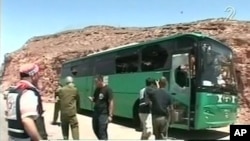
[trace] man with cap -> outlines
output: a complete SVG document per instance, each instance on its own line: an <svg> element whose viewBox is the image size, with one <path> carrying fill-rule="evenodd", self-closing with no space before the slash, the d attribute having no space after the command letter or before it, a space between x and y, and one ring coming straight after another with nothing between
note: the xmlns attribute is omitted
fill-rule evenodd
<svg viewBox="0 0 250 141"><path fill-rule="evenodd" d="M75 86L73 82L73 78L71 76L67 76L65 80L66 84L66 85L62 87L59 91L58 95L60 100L61 118L61 124L62 132L64 140L68 140L69 138L69 125L71 128L72 136L74 140L79 140L79 127L78 123L77 114L76 116L77 110L76 103L79 96L78 95L78 90Z"/></svg>
<svg viewBox="0 0 250 141"><path fill-rule="evenodd" d="M15 88L10 91L7 97L7 115L8 129L8 133L10 140L15 141L30 141L30 140L34 141L38 141L42 139L38 128L38 127L42 125L37 125L37 120L41 121L42 113L43 115L43 110L41 98L39 91L36 86L39 78L39 69L38 65L34 64L26 64L20 67L20 79L21 79L17 84ZM44 120L43 123L44 125ZM45 133L46 135L46 130Z"/></svg>

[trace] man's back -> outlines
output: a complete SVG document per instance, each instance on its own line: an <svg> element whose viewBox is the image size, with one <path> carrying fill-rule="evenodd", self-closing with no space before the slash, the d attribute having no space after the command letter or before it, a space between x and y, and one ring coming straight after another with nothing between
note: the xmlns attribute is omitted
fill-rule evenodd
<svg viewBox="0 0 250 141"><path fill-rule="evenodd" d="M158 89L151 92L153 93L149 95L150 99L152 102L152 115L166 116L168 114L167 109L171 104L171 98L165 89Z"/></svg>
<svg viewBox="0 0 250 141"><path fill-rule="evenodd" d="M148 101L147 96L149 89L150 88L146 87L140 90L140 96L139 107L138 111L139 109L139 113L150 113L150 107Z"/></svg>
<svg viewBox="0 0 250 141"><path fill-rule="evenodd" d="M61 113L66 115L71 116L76 114L76 101L78 93L78 91L76 87L72 84L68 84L70 85L67 85L61 88L59 94L60 101Z"/></svg>

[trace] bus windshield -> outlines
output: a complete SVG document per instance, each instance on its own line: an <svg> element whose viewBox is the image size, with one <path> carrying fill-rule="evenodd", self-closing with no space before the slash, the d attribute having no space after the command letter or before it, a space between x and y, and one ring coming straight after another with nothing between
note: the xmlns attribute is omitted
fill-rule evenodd
<svg viewBox="0 0 250 141"><path fill-rule="evenodd" d="M218 92L235 92L236 88L236 79L233 62L233 54L232 50L223 44L219 42L209 38L205 38L201 43L202 51L202 63L201 80L202 86L207 88L211 88Z"/></svg>

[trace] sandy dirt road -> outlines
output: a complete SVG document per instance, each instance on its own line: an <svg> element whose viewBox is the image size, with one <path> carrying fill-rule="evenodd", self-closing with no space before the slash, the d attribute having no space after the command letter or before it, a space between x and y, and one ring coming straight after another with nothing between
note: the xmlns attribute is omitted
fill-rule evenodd
<svg viewBox="0 0 250 141"><path fill-rule="evenodd" d="M230 128L226 127L225 128L213 129L213 131L209 130L201 131L185 131L181 130L173 129L170 130L170 137L172 137L178 140L191 139L229 139L228 132L229 134L229 129ZM140 132L136 131L132 128L125 125L132 123L128 121L124 125L122 119L118 119L120 120L118 122L123 124L110 123L109 128L109 138L112 139L131 139L135 140L140 138ZM50 123L52 119L53 115L54 105L50 103L44 103L44 107L46 111L44 115L45 116L46 124L47 131L49 135L49 139L62 139L61 129L60 126L52 125ZM84 115L77 115L78 117L80 128L80 138L83 139L96 139L96 138L92 130L91 117ZM4 141L7 141L7 132L6 121L4 120L4 116L5 100L4 102L3 97L1 94L0 98L1 104L0 125L1 129L0 135L0 139ZM153 135L150 139L154 139Z"/></svg>

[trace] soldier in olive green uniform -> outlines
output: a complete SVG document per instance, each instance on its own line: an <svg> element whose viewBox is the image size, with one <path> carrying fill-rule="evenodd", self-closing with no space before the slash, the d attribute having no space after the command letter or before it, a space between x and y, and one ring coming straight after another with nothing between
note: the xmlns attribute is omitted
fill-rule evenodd
<svg viewBox="0 0 250 141"><path fill-rule="evenodd" d="M62 84L59 83L59 88L56 90L55 95L56 102L55 103L54 110L54 114L53 118L52 125L57 125L58 124L57 121L60 110L60 105L59 92L62 87Z"/></svg>
<svg viewBox="0 0 250 141"><path fill-rule="evenodd" d="M61 122L62 132L64 140L68 140L69 136L69 125L71 128L73 140L79 140L79 127L77 118L76 113L77 111L76 102L78 98L78 91L73 82L73 78L69 76L65 78L66 82L66 85L62 87L59 91L60 106L61 112Z"/></svg>

